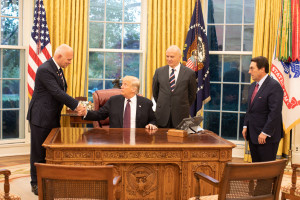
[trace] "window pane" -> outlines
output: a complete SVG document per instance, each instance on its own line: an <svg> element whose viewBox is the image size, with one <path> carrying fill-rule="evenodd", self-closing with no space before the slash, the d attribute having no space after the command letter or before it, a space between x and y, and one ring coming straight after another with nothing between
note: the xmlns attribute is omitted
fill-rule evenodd
<svg viewBox="0 0 300 200"><path fill-rule="evenodd" d="M226 139L231 139L236 140L237 138L237 126L238 118L237 120L238 115L234 113L222 113L222 134L221 136Z"/></svg>
<svg viewBox="0 0 300 200"><path fill-rule="evenodd" d="M121 40L122 30L122 26L121 24L117 24L107 23L106 28L106 41L105 39L106 44L105 47L109 49L120 49L121 47Z"/></svg>
<svg viewBox="0 0 300 200"><path fill-rule="evenodd" d="M123 71L124 76L128 75L138 77L139 79L139 70L140 58L140 54L128 53L126 54L124 54L124 73Z"/></svg>
<svg viewBox="0 0 300 200"><path fill-rule="evenodd" d="M223 81L226 82L239 82L239 76L240 60L240 56L238 55L228 55L230 56L225 55L224 58L224 70Z"/></svg>
<svg viewBox="0 0 300 200"><path fill-rule="evenodd" d="M140 22L141 14L141 0L124 0L124 7L125 5L124 14L124 21L127 22Z"/></svg>
<svg viewBox="0 0 300 200"><path fill-rule="evenodd" d="M242 23L243 0L226 0L226 23Z"/></svg>
<svg viewBox="0 0 300 200"><path fill-rule="evenodd" d="M207 103L204 105L204 109L207 110L220 110L220 100L221 88L221 84L217 84L211 83L210 86L210 92L211 100Z"/></svg>
<svg viewBox="0 0 300 200"><path fill-rule="evenodd" d="M20 50L10 49L3 49L3 78L20 78Z"/></svg>
<svg viewBox="0 0 300 200"><path fill-rule="evenodd" d="M253 45L253 31L254 33L253 27L252 25L246 26L245 24L244 29L244 33L243 48L244 51L252 51Z"/></svg>
<svg viewBox="0 0 300 200"><path fill-rule="evenodd" d="M1 0L1 15L8 16L18 17L19 11L19 1L17 0Z"/></svg>
<svg viewBox="0 0 300 200"><path fill-rule="evenodd" d="M240 26L228 25L227 27L226 25L226 30L225 41L226 39L225 46L225 50L228 51L241 51L241 30L242 26Z"/></svg>
<svg viewBox="0 0 300 200"><path fill-rule="evenodd" d="M19 23L19 19L13 18L7 18L3 17L2 19L1 17L1 44L4 45L18 45L18 34L19 30L18 29Z"/></svg>
<svg viewBox="0 0 300 200"><path fill-rule="evenodd" d="M112 86L114 86L112 82L114 80L106 80L105 83L105 89L110 89L114 87Z"/></svg>
<svg viewBox="0 0 300 200"><path fill-rule="evenodd" d="M208 25L207 31L208 39L208 44L209 50L220 51L224 50L223 49L223 25Z"/></svg>
<svg viewBox="0 0 300 200"><path fill-rule="evenodd" d="M248 94L249 86L251 85L247 85L243 84L241 86L241 100L240 107L240 111L242 111L246 112L248 105Z"/></svg>
<svg viewBox="0 0 300 200"><path fill-rule="evenodd" d="M104 25L105 24L101 23L90 22L89 33L89 47L92 48L103 48L103 39L104 29Z"/></svg>
<svg viewBox="0 0 300 200"><path fill-rule="evenodd" d="M122 0L109 0L107 1L106 2L106 21L108 21L121 22L122 20Z"/></svg>
<svg viewBox="0 0 300 200"><path fill-rule="evenodd" d="M254 6L255 8L255 0L247 0L245 1L244 2L244 23L254 23L254 19L255 11Z"/></svg>
<svg viewBox="0 0 300 200"><path fill-rule="evenodd" d="M224 23L224 0L209 0L208 3L208 23Z"/></svg>
<svg viewBox="0 0 300 200"><path fill-rule="evenodd" d="M115 79L119 77L121 77L121 73L122 57L122 53L106 53L105 58L105 78L108 79Z"/></svg>
<svg viewBox="0 0 300 200"><path fill-rule="evenodd" d="M220 116L220 113L218 112L204 112L204 120L203 124L204 128L205 129L209 130L219 135Z"/></svg>
<svg viewBox="0 0 300 200"><path fill-rule="evenodd" d="M223 105L222 109L224 110L231 111L238 111L238 105L239 89L239 85L237 84L223 84Z"/></svg>
<svg viewBox="0 0 300 200"><path fill-rule="evenodd" d="M249 72L248 74L249 68L251 61L252 56L242 56L242 79L243 77L242 82L249 83L250 83L250 77L251 79Z"/></svg>
<svg viewBox="0 0 300 200"><path fill-rule="evenodd" d="M124 49L139 49L140 47L140 25L138 24L124 24Z"/></svg>
<svg viewBox="0 0 300 200"><path fill-rule="evenodd" d="M89 55L89 78L103 78L104 60L104 53L92 52L90 52Z"/></svg>
<svg viewBox="0 0 300 200"><path fill-rule="evenodd" d="M88 97L89 101L92 101L92 93L93 93L97 90L102 90L103 88L103 81L101 80L89 80L88 93Z"/></svg>
<svg viewBox="0 0 300 200"><path fill-rule="evenodd" d="M243 142L244 139L242 133L244 121L245 114L243 113L240 114L240 119L239 132L239 136L238 140L242 140Z"/></svg>
<svg viewBox="0 0 300 200"><path fill-rule="evenodd" d="M20 89L20 81L18 80L3 80L2 83L2 104L3 108L19 108L19 103L20 97L19 93Z"/></svg>
<svg viewBox="0 0 300 200"><path fill-rule="evenodd" d="M219 81L221 80L221 76L222 60L222 55L209 55L210 61L209 60L210 74L210 81Z"/></svg>
<svg viewBox="0 0 300 200"><path fill-rule="evenodd" d="M19 138L19 111L14 110L12 111L2 111L3 117L3 127L2 131L3 135L3 139L14 138Z"/></svg>
<svg viewBox="0 0 300 200"><path fill-rule="evenodd" d="M104 14L105 4L105 0L91 0L90 3L90 14L89 12L90 16L89 15L90 19L91 20L104 21Z"/></svg>

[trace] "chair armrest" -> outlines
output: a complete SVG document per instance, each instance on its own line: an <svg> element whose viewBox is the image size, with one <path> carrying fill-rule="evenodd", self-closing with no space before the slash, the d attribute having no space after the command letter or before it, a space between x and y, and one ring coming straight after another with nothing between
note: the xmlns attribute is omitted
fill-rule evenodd
<svg viewBox="0 0 300 200"><path fill-rule="evenodd" d="M195 172L194 175L198 181L200 179L216 187L219 187L219 181L201 172Z"/></svg>
<svg viewBox="0 0 300 200"><path fill-rule="evenodd" d="M4 184L4 188L5 196L4 195L5 199L7 199L5 198L9 199L9 192L10 188L9 181L9 177L11 174L11 172L9 170L5 169L0 169L0 174L3 174L5 178Z"/></svg>

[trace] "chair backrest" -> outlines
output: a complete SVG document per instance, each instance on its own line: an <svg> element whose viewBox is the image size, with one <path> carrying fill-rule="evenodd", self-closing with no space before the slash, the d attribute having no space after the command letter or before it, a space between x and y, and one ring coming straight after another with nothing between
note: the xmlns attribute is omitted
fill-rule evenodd
<svg viewBox="0 0 300 200"><path fill-rule="evenodd" d="M79 166L57 165L49 164L35 163L37 171L38 185L38 192L40 200L67 199L98 199L113 200L113 166Z"/></svg>
<svg viewBox="0 0 300 200"><path fill-rule="evenodd" d="M279 198L279 193L284 170L286 164L286 160L278 160L276 161L263 162L251 163L227 163L224 169L223 175L219 187L219 199L223 200L228 199L265 199L274 200Z"/></svg>
<svg viewBox="0 0 300 200"><path fill-rule="evenodd" d="M121 89L115 88L111 89L101 90L96 90L93 94L94 110L99 110L108 100L111 96L113 96L121 94ZM100 127L100 123L103 127L109 127L109 118L108 118L104 120L100 120L99 122L93 122L93 126L96 128L98 128Z"/></svg>

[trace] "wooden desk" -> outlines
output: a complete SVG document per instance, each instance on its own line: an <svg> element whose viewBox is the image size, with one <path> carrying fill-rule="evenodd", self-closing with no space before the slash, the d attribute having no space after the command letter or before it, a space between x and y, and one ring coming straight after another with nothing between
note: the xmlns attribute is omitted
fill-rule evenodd
<svg viewBox="0 0 300 200"><path fill-rule="evenodd" d="M185 138L175 137L168 137L166 133L168 129L160 129L155 132L150 132L145 129L99 129L77 128L58 128L52 130L43 145L46 149L46 162L54 164L75 165L104 165L113 164L115 167L115 175L122 175L122 184L119 189L122 190L122 199L141 200L164 200L168 199L177 200L185 200L194 195L195 186L196 182L193 176L194 171L201 171L217 179L220 179L225 163L232 160L232 149L235 145L210 131L205 130L197 134L189 135ZM215 188L208 185L202 188L201 194L213 194L217 192Z"/></svg>

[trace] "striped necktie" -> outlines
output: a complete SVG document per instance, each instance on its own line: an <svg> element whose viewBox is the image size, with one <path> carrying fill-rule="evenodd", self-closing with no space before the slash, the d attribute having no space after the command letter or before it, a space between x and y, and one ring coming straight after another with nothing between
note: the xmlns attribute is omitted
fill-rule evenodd
<svg viewBox="0 0 300 200"><path fill-rule="evenodd" d="M174 74L175 70L176 69L172 69L172 72L171 72L169 80L170 84L171 91L173 92L175 88L175 72Z"/></svg>
<svg viewBox="0 0 300 200"><path fill-rule="evenodd" d="M59 70L59 75L63 83L64 91L65 89L65 82L63 76L63 72L61 68Z"/></svg>

